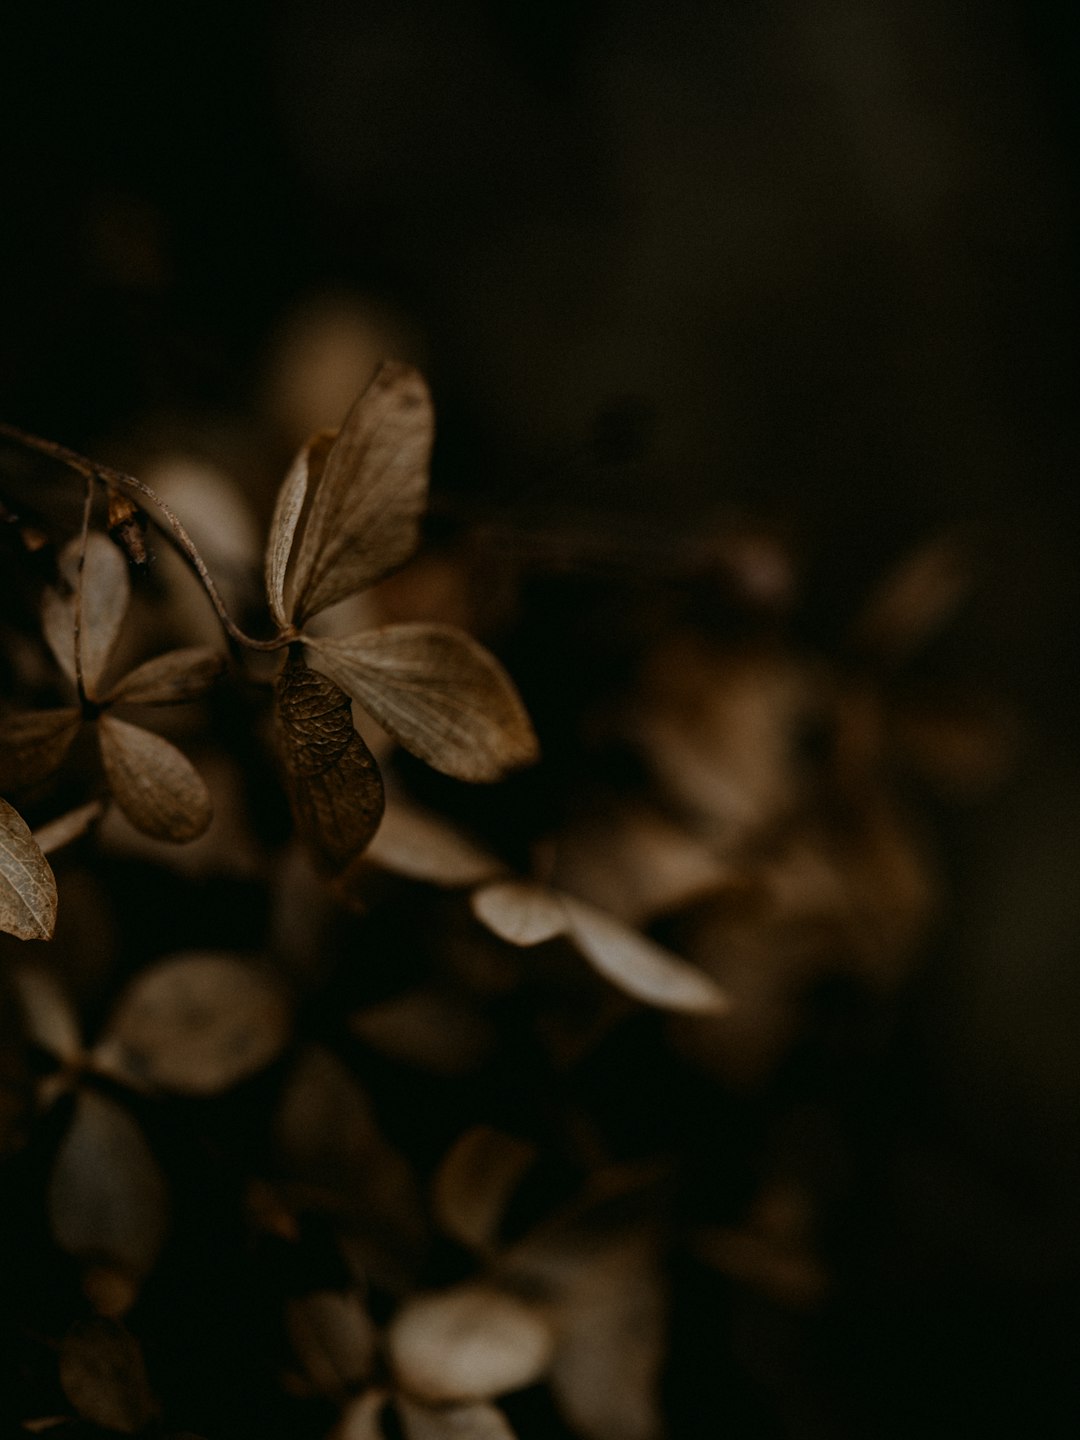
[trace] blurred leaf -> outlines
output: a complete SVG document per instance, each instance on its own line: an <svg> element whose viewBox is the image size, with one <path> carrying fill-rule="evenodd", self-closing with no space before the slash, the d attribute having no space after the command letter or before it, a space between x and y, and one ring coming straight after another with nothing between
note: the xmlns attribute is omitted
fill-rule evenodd
<svg viewBox="0 0 1080 1440"><path fill-rule="evenodd" d="M332 1432L328 1440L386 1440L385 1432L381 1422L388 1398L386 1392L379 1389L372 1389L348 1403L345 1407L339 1423Z"/></svg>
<svg viewBox="0 0 1080 1440"><path fill-rule="evenodd" d="M55 928L57 905L56 883L50 867L22 818L6 801L0 799L0 930L22 939L50 939Z"/></svg>
<svg viewBox="0 0 1080 1440"><path fill-rule="evenodd" d="M496 659L466 633L449 626L407 623L360 632L346 639L315 638L306 641L312 663L349 694L407 749L443 772L467 781L492 781L537 758L538 749L531 723L513 683Z"/></svg>
<svg viewBox="0 0 1080 1440"><path fill-rule="evenodd" d="M278 730L286 783L298 832L329 870L340 870L366 848L378 825L383 811L383 788L378 766L353 726L349 698L327 678L308 668L300 655L291 652L276 684Z"/></svg>
<svg viewBox="0 0 1080 1440"><path fill-rule="evenodd" d="M442 1161L433 1181L432 1206L435 1218L442 1230L468 1248L483 1253L493 1249L506 1206L526 1171L536 1158L536 1146L486 1125L479 1125L465 1132L455 1143Z"/></svg>
<svg viewBox="0 0 1080 1440"><path fill-rule="evenodd" d="M11 980L21 1006L28 1036L33 1042L63 1063L70 1064L78 1060L83 1052L81 1030L69 997L52 972L41 965L28 964L11 967Z"/></svg>
<svg viewBox="0 0 1080 1440"><path fill-rule="evenodd" d="M375 1358L376 1340L375 1328L358 1296L352 1292L319 1291L290 1300L286 1308L286 1325L293 1348L313 1384L319 1392L332 1398L342 1398L369 1376Z"/></svg>
<svg viewBox="0 0 1080 1440"><path fill-rule="evenodd" d="M149 660L124 676L112 689L108 698L111 703L163 705L180 703L203 696L226 667L226 657L220 652L207 647L192 647L167 652Z"/></svg>
<svg viewBox="0 0 1080 1440"><path fill-rule="evenodd" d="M543 886L526 881L506 880L486 885L474 892L470 903L476 917L491 931L510 944L527 947L543 943L567 932L569 921L562 897Z"/></svg>
<svg viewBox="0 0 1080 1440"><path fill-rule="evenodd" d="M195 839L207 829L213 816L209 792L197 771L177 748L156 734L107 714L100 717L97 724L101 753L110 793L124 814L138 830L152 838L180 843Z"/></svg>
<svg viewBox="0 0 1080 1440"><path fill-rule="evenodd" d="M418 545L420 517L426 504L428 467L434 426L430 397L421 374L405 364L386 362L349 413L328 455L308 514L294 568L295 620L298 625L331 605L368 586L406 560ZM290 499L282 523L282 533L294 502Z"/></svg>
<svg viewBox="0 0 1080 1440"><path fill-rule="evenodd" d="M12 714L0 726L0 789L7 791L19 790L34 785L53 774L63 762L81 726L81 716L78 709L71 707Z"/></svg>
<svg viewBox="0 0 1080 1440"><path fill-rule="evenodd" d="M284 1047L290 1030L289 1006L280 987L254 965L226 954L186 953L160 961L138 974L123 992L93 1057L102 1069L140 1084L193 1095L209 1095L222 1091L267 1065Z"/></svg>
<svg viewBox="0 0 1080 1440"><path fill-rule="evenodd" d="M313 435L301 448L279 490L268 536L265 559L265 574L268 602L274 621L283 629L290 623L285 599L286 572L295 534L310 480L317 483L325 466L327 456L337 433L324 431Z"/></svg>
<svg viewBox="0 0 1080 1440"><path fill-rule="evenodd" d="M498 874L504 868L495 857L439 817L416 807L394 795L389 801L378 830L364 857L384 869L407 878L449 888L463 887L478 884Z"/></svg>
<svg viewBox="0 0 1080 1440"><path fill-rule="evenodd" d="M903 559L879 585L868 602L855 627L855 638L863 646L891 658L902 658L915 650L948 620L971 588L970 568L966 555L951 537L940 537L923 544Z"/></svg>
<svg viewBox="0 0 1080 1440"><path fill-rule="evenodd" d="M33 835L44 855L62 848L83 836L102 816L105 808L101 801L95 800L75 808L40 827Z"/></svg>
<svg viewBox="0 0 1080 1440"><path fill-rule="evenodd" d="M59 1367L60 1381L67 1399L82 1418L107 1429L127 1434L136 1434L156 1417L158 1410L138 1341L118 1322L99 1318L75 1326L65 1337L61 1345Z"/></svg>
<svg viewBox="0 0 1080 1440"><path fill-rule="evenodd" d="M353 1014L349 1022L351 1031L378 1052L436 1074L452 1076L465 1074L479 1065L494 1046L495 1036L491 1026L476 1006L466 998L431 986L409 991Z"/></svg>
<svg viewBox="0 0 1080 1440"><path fill-rule="evenodd" d="M47 1201L51 1227L58 1245L69 1254L88 1260L112 1262L133 1278L142 1278L152 1270L167 1230L168 1196L165 1180L136 1121L116 1102L91 1090L77 1095L72 1122L58 1150L49 1184Z"/></svg>
<svg viewBox="0 0 1080 1440"><path fill-rule="evenodd" d="M440 1293L420 1296L407 1302L392 1320L385 1339L391 1366L402 1387L413 1396L436 1404L473 1399L486 1399L532 1384L546 1372L554 1350L554 1337L549 1321L541 1311L501 1291L481 1285L466 1285Z"/></svg>
<svg viewBox="0 0 1080 1440"><path fill-rule="evenodd" d="M88 534L82 580L81 647L83 678L90 698L99 698L96 693L123 624L130 598L130 586L127 561L118 548L102 534L92 531ZM42 620L45 638L62 670L74 684L76 680L74 632L76 603L75 594L78 587L80 542L76 537L63 548L58 561L61 575L69 588L65 593L50 588L43 593Z"/></svg>
<svg viewBox="0 0 1080 1440"><path fill-rule="evenodd" d="M397 1400L397 1407L405 1440L514 1440L514 1432L502 1412L495 1406L483 1403L434 1408L418 1404L403 1396Z"/></svg>

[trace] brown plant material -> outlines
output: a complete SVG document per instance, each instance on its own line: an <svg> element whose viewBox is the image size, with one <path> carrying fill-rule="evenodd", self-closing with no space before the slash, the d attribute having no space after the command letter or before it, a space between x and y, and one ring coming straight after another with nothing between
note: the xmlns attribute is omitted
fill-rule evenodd
<svg viewBox="0 0 1080 1440"><path fill-rule="evenodd" d="M61 766L81 727L81 714L74 706L49 710L22 712L8 716L0 725L0 788L9 791L30 787L49 777Z"/></svg>
<svg viewBox="0 0 1080 1440"><path fill-rule="evenodd" d="M81 542L78 538L66 544L57 561L66 590L46 589L42 604L43 633L60 667L73 685L77 683L76 643L80 649L83 682L90 697L95 698L122 628L131 595L127 561L115 545L97 531L86 536L85 559L80 571ZM76 641L76 615L81 620ZM76 599L81 588L81 608Z"/></svg>
<svg viewBox="0 0 1080 1440"><path fill-rule="evenodd" d="M370 1376L375 1359L376 1341L375 1327L358 1296L352 1292L318 1291L294 1299L286 1306L286 1325L293 1348L312 1384L318 1392L341 1400Z"/></svg>
<svg viewBox="0 0 1080 1440"><path fill-rule="evenodd" d="M100 1318L73 1327L64 1338L60 1351L59 1374L65 1395L80 1417L106 1429L126 1434L136 1434L156 1418L158 1408L138 1342L120 1323Z"/></svg>
<svg viewBox="0 0 1080 1440"><path fill-rule="evenodd" d="M476 886L498 874L504 868L495 857L438 816L412 805L399 795L389 798L380 826L365 853L365 859L384 869L407 878L449 888Z"/></svg>
<svg viewBox="0 0 1080 1440"><path fill-rule="evenodd" d="M110 715L102 715L97 726L103 764L111 795L134 826L152 838L182 843L196 838L205 831L213 815L208 791L197 771L175 746L151 732Z"/></svg>
<svg viewBox="0 0 1080 1440"><path fill-rule="evenodd" d="M22 939L50 939L55 928L57 907L57 890L51 868L22 818L12 806L0 798L0 930Z"/></svg>
<svg viewBox="0 0 1080 1440"><path fill-rule="evenodd" d="M498 1408L489 1404L453 1405L437 1408L421 1405L404 1396L398 1398L397 1407L405 1440L514 1440L514 1434L506 1418Z"/></svg>
<svg viewBox="0 0 1080 1440"><path fill-rule="evenodd" d="M432 1206L436 1221L446 1233L468 1248L482 1254L493 1252L506 1205L526 1172L536 1158L536 1147L530 1143L481 1124L462 1135L443 1159L433 1183Z"/></svg>
<svg viewBox="0 0 1080 1440"><path fill-rule="evenodd" d="M86 834L101 819L105 808L101 801L93 800L75 808L40 827L34 834L34 838L43 854L47 855L65 847Z"/></svg>

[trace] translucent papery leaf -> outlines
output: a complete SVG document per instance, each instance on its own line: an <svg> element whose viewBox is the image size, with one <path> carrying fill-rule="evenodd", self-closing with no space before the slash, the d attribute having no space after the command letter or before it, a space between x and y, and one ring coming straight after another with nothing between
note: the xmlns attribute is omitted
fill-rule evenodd
<svg viewBox="0 0 1080 1440"><path fill-rule="evenodd" d="M13 791L32 786L52 775L62 764L80 728L81 716L78 709L68 707L10 715L0 726L0 790Z"/></svg>
<svg viewBox="0 0 1080 1440"><path fill-rule="evenodd" d="M420 517L425 507L434 422L429 392L421 374L405 364L386 362L351 410L329 452L305 525L294 569L295 610L298 624L349 595L363 589L405 561L417 547Z"/></svg>
<svg viewBox="0 0 1080 1440"><path fill-rule="evenodd" d="M136 829L153 838L181 843L195 839L207 829L213 816L209 792L197 771L178 749L158 735L110 715L102 715L97 722L101 755L111 796Z"/></svg>
<svg viewBox="0 0 1080 1440"><path fill-rule="evenodd" d="M265 560L265 573L268 603L275 622L283 628L290 622L285 597L286 573L296 531L310 481L319 481L336 432L319 432L311 437L301 448L279 490L268 536Z"/></svg>
<svg viewBox="0 0 1080 1440"><path fill-rule="evenodd" d="M286 786L298 832L328 870L339 871L364 850L378 826L383 810L383 786L378 766L352 724L350 699L330 680L309 668L298 654L291 652L276 685L278 733Z"/></svg>
<svg viewBox="0 0 1080 1440"><path fill-rule="evenodd" d="M62 1062L73 1063L82 1053L81 1030L71 1001L56 977L43 966L29 964L12 967L11 979L22 1010L28 1036L33 1042Z"/></svg>
<svg viewBox="0 0 1080 1440"><path fill-rule="evenodd" d="M613 917L569 897L565 897L569 934L576 946L593 967L611 983L635 998L660 1008L703 1014L719 1015L730 1009L730 998L704 972Z"/></svg>
<svg viewBox="0 0 1080 1440"><path fill-rule="evenodd" d="M384 869L407 878L449 888L456 888L478 884L500 872L503 867L496 858L441 818L395 797L389 802L378 830L366 852L366 858Z"/></svg>
<svg viewBox="0 0 1080 1440"><path fill-rule="evenodd" d="M81 1418L106 1429L134 1435L157 1417L158 1409L138 1341L118 1322L99 1318L76 1326L65 1336L60 1349L59 1372L61 1385L68 1400Z"/></svg>
<svg viewBox="0 0 1080 1440"><path fill-rule="evenodd" d="M403 1396L397 1400L397 1408L405 1440L515 1440L515 1434L505 1416L497 1407L484 1403L451 1406L436 1408L418 1404Z"/></svg>
<svg viewBox="0 0 1080 1440"><path fill-rule="evenodd" d="M165 1180L136 1121L117 1102L90 1090L78 1094L72 1122L57 1152L47 1196L50 1223L58 1246L68 1253L85 1260L110 1262L132 1277L142 1278L152 1270L167 1230L168 1198Z"/></svg>
<svg viewBox="0 0 1080 1440"><path fill-rule="evenodd" d="M72 810L47 823L34 832L34 838L44 854L49 854L81 838L102 816L105 808L101 801L93 800Z"/></svg>
<svg viewBox="0 0 1080 1440"><path fill-rule="evenodd" d="M216 1094L266 1066L283 1048L290 1032L290 1011L286 996L272 978L247 961L225 954L186 953L158 962L135 976L122 994L93 1058L101 1069L137 1084L193 1095Z"/></svg>
<svg viewBox="0 0 1080 1440"><path fill-rule="evenodd" d="M295 1352L316 1389L327 1396L341 1398L370 1375L375 1355L376 1333L374 1325L358 1296L352 1292L319 1291L291 1300L286 1307L286 1326Z"/></svg>
<svg viewBox="0 0 1080 1440"><path fill-rule="evenodd" d="M165 705L181 703L198 698L207 692L226 667L226 657L220 652L207 647L192 647L168 652L150 659L127 674L114 686L108 698L111 703Z"/></svg>
<svg viewBox="0 0 1080 1440"><path fill-rule="evenodd" d="M55 928L57 905L56 883L51 868L19 813L4 800L0 799L0 930L21 939L50 939Z"/></svg>
<svg viewBox="0 0 1080 1440"><path fill-rule="evenodd" d="M83 675L88 694L97 699L96 690L113 650L125 617L130 597L130 585L127 562L121 552L102 534L93 531L88 534L82 580L81 633L80 645ZM42 619L44 636L60 667L72 682L76 682L75 645L76 590L79 584L79 565L80 542L77 537L66 545L59 556L59 570L70 591L64 593L52 588L45 590L42 603Z"/></svg>
<svg viewBox="0 0 1080 1440"><path fill-rule="evenodd" d="M491 1251L495 1243L506 1206L526 1171L535 1159L536 1147L530 1143L485 1125L479 1125L462 1135L443 1159L433 1183L432 1206L436 1221L443 1231L467 1247L479 1252Z"/></svg>
<svg viewBox="0 0 1080 1440"><path fill-rule="evenodd" d="M452 626L406 623L358 633L345 639L318 638L307 641L312 663L331 678L378 721L402 746L443 772L466 781L493 781L537 758L538 746L529 717L509 676L493 656L468 635Z"/></svg>
<svg viewBox="0 0 1080 1440"><path fill-rule="evenodd" d="M471 897L471 907L478 920L499 937L511 944L528 947L542 943L566 933L569 927L569 918L562 896L540 885L525 881L509 880L495 882L477 889Z"/></svg>
<svg viewBox="0 0 1080 1440"><path fill-rule="evenodd" d="M553 1354L555 1339L549 1320L541 1310L497 1289L481 1285L464 1285L454 1289L411 1299L395 1316L387 1332L386 1341L391 1366L402 1388L415 1397L434 1404L487 1399L532 1384L545 1373Z"/></svg>

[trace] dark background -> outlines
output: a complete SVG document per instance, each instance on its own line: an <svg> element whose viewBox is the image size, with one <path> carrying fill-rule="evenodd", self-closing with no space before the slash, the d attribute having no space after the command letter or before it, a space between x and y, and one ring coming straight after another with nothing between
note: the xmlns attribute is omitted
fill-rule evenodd
<svg viewBox="0 0 1080 1440"><path fill-rule="evenodd" d="M811 1343L798 1327L779 1369L745 1383L786 1402L745 1401L745 1434L868 1435L1068 1434L1078 1314L1078 900L1076 388L1077 9L1023 0L801 0L646 3L242 3L21 7L5 16L0 43L0 415L97 455L147 423L258 423L274 336L294 304L326 291L374 296L422 332L441 419L434 487L512 514L566 515L597 527L637 513L660 533L685 534L725 507L743 507L796 528L810 556L810 582L837 609L910 540L948 525L975 539L981 585L956 645L1026 715L1029 736L1012 783L975 817L954 822L942 840L956 895L937 959L907 997L884 1106L868 1097L862 1121L881 1140L845 1255L844 1304ZM682 1370L730 1351L731 1336L684 1335ZM724 1413L709 1381L707 1413Z"/></svg>

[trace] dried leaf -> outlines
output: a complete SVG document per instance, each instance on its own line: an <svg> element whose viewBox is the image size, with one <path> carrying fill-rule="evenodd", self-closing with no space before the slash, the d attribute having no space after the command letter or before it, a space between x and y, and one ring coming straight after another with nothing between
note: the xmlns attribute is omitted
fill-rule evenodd
<svg viewBox="0 0 1080 1440"><path fill-rule="evenodd" d="M278 493L268 537L265 559L265 573L268 602L274 621L283 629L290 623L285 598L286 572L298 523L311 478L317 483L325 466L327 456L336 434L324 431L314 435L301 447Z"/></svg>
<svg viewBox="0 0 1080 1440"><path fill-rule="evenodd" d="M487 1399L532 1384L546 1372L554 1350L554 1334L544 1313L501 1291L480 1285L467 1285L436 1294L421 1296L407 1302L392 1320L386 1339L391 1365L402 1387L418 1398L435 1404L474 1399Z"/></svg>
<svg viewBox="0 0 1080 1440"><path fill-rule="evenodd" d="M100 1067L137 1083L193 1095L216 1094L266 1066L284 1048L290 1028L289 1008L280 987L254 965L227 954L186 953L158 962L137 975L122 994L94 1058Z"/></svg>
<svg viewBox="0 0 1080 1440"><path fill-rule="evenodd" d="M82 837L102 816L104 807L101 801L94 800L76 808L47 823L34 832L34 838L43 854L50 854Z"/></svg>
<svg viewBox="0 0 1080 1440"><path fill-rule="evenodd" d="M286 1307L286 1326L295 1352L316 1389L321 1393L334 1398L342 1398L370 1375L375 1355L376 1333L374 1325L357 1295L351 1292L321 1291L293 1299Z"/></svg>
<svg viewBox="0 0 1080 1440"><path fill-rule="evenodd" d="M150 705L170 705L192 700L204 695L226 668L226 657L220 652L207 647L191 647L167 652L151 659L131 671L114 686L108 698L111 703Z"/></svg>
<svg viewBox="0 0 1080 1440"><path fill-rule="evenodd" d="M379 1389L372 1389L348 1403L343 1411L339 1424L331 1433L329 1440L386 1440L382 1417L388 1398L386 1392Z"/></svg>
<svg viewBox="0 0 1080 1440"><path fill-rule="evenodd" d="M27 788L49 777L60 767L81 727L81 714L76 708L56 708L43 711L26 712L9 716L0 727L0 790L11 791Z"/></svg>
<svg viewBox="0 0 1080 1440"><path fill-rule="evenodd" d="M465 887L481 883L499 873L503 867L495 857L439 817L395 797L388 804L378 831L365 853L367 859L394 874L448 888Z"/></svg>
<svg viewBox="0 0 1080 1440"><path fill-rule="evenodd" d="M493 1248L507 1203L536 1156L536 1147L530 1143L485 1125L479 1125L462 1135L443 1159L433 1183L432 1204L435 1218L443 1231L470 1249L483 1253Z"/></svg>
<svg viewBox="0 0 1080 1440"><path fill-rule="evenodd" d="M207 829L212 818L212 804L204 782L184 755L169 742L147 730L106 714L97 720L101 753L110 792L121 810L138 830L152 838L182 843L195 839Z"/></svg>
<svg viewBox="0 0 1080 1440"><path fill-rule="evenodd" d="M59 1366L60 1381L67 1399L82 1418L101 1427L126 1434L135 1434L154 1419L158 1410L138 1341L118 1322L100 1318L74 1326L65 1337L61 1346Z"/></svg>
<svg viewBox="0 0 1080 1440"><path fill-rule="evenodd" d="M418 1404L403 1396L397 1400L397 1407L405 1440L515 1440L514 1433L503 1413L495 1406L483 1403L434 1408Z"/></svg>
<svg viewBox="0 0 1080 1440"><path fill-rule="evenodd" d="M361 632L346 639L319 638L308 641L312 663L339 685L407 749L438 769L464 781L492 781L538 757L537 742L528 715L509 677L492 655L464 632L450 626L408 623Z"/></svg>
<svg viewBox="0 0 1080 1440"><path fill-rule="evenodd" d="M854 631L860 643L886 655L901 657L913 652L947 621L970 589L971 577L966 557L953 538L942 537L923 544L906 557L882 582L870 599Z"/></svg>
<svg viewBox="0 0 1080 1440"><path fill-rule="evenodd" d="M142 1278L152 1270L167 1230L168 1197L165 1180L136 1121L120 1105L106 1096L87 1090L77 1096L72 1122L58 1150L48 1190L47 1203L52 1230L58 1245L69 1254L88 1260L109 1262L134 1278Z"/></svg>
<svg viewBox="0 0 1080 1440"><path fill-rule="evenodd" d="M307 667L300 655L291 652L276 685L278 728L286 785L298 831L329 869L340 870L366 847L378 826L383 808L383 788L378 766L353 726L349 698L328 679Z"/></svg>
<svg viewBox="0 0 1080 1440"><path fill-rule="evenodd" d="M37 1045L62 1062L70 1064L78 1060L83 1050L80 1027L69 997L54 975L43 966L27 964L12 967L10 977L22 1009L28 1037Z"/></svg>
<svg viewBox="0 0 1080 1440"><path fill-rule="evenodd" d="M0 930L22 939L51 939L56 922L57 896L55 880L49 865L18 812L5 801L0 798Z"/></svg>
<svg viewBox="0 0 1080 1440"><path fill-rule="evenodd" d="M124 621L130 597L130 586L127 562L118 548L102 534L93 531L88 534L82 580L81 633L80 643L83 675L87 693L94 698ZM72 682L76 683L75 640L76 591L79 583L80 540L76 537L65 546L59 557L59 570L69 589L65 594L52 588L45 591L42 604L42 619L44 636L60 667Z"/></svg>
<svg viewBox="0 0 1080 1440"><path fill-rule="evenodd" d="M664 1009L714 1015L722 1014L730 1008L730 999L707 974L614 918L580 901L565 896L564 902L569 919L568 931L576 946L597 971L616 986L637 999Z"/></svg>
<svg viewBox="0 0 1080 1440"><path fill-rule="evenodd" d="M420 517L426 504L428 471L434 426L430 397L424 379L412 367L387 361L350 411L328 455L301 539L294 572L296 624L300 624L337 601L367 587L405 561L417 547Z"/></svg>
<svg viewBox="0 0 1080 1440"><path fill-rule="evenodd" d="M496 935L514 945L528 947L548 941L568 931L569 919L562 897L549 889L531 882L510 880L497 882L484 886L473 893L470 904L476 917Z"/></svg>
<svg viewBox="0 0 1080 1440"><path fill-rule="evenodd" d="M454 1076L465 1074L479 1066L493 1047L495 1038L491 1026L475 1006L462 998L432 986L410 991L362 1010L350 1017L350 1029L376 1051L435 1074Z"/></svg>

